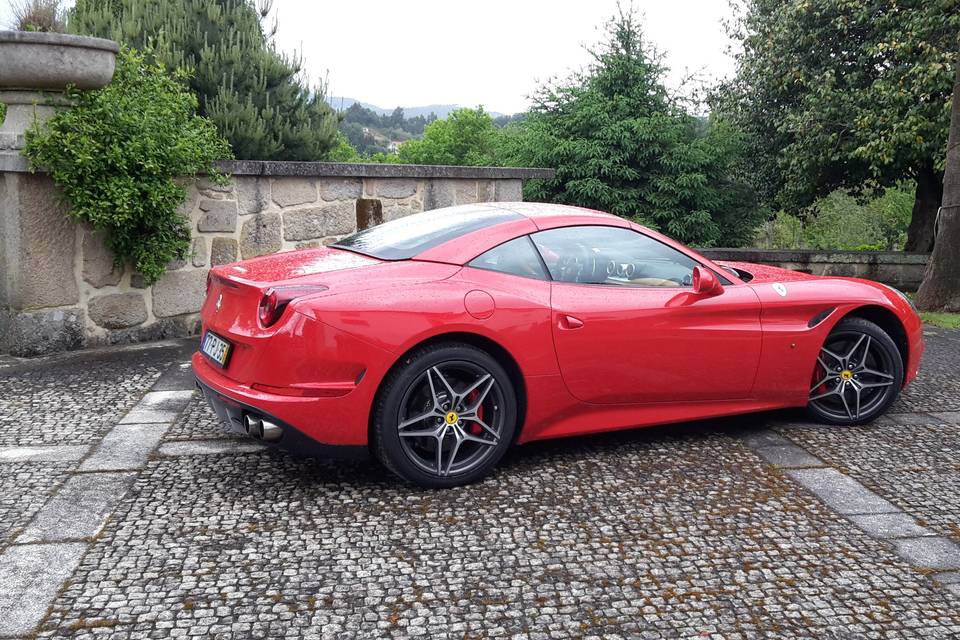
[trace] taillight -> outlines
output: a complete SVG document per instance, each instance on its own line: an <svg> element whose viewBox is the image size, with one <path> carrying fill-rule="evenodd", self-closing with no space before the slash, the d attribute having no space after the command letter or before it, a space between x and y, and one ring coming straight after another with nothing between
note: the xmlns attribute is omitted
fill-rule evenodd
<svg viewBox="0 0 960 640"><path fill-rule="evenodd" d="M262 327L268 327L276 323L282 315L287 305L295 299L326 290L328 287L321 285L290 285L270 288L261 299L259 307L259 319Z"/></svg>
<svg viewBox="0 0 960 640"><path fill-rule="evenodd" d="M206 277L206 294L209 295L210 287L211 289L212 279L212 274L209 270Z"/></svg>

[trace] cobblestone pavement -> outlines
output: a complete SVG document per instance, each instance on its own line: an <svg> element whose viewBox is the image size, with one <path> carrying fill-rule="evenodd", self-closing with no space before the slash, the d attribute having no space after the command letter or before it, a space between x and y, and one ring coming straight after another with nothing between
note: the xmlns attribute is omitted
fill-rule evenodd
<svg viewBox="0 0 960 640"><path fill-rule="evenodd" d="M923 374L886 420L852 430L810 425L795 411L525 445L511 452L493 477L473 486L440 492L422 491L400 484L373 463L314 461L263 450L225 434L189 387L189 370L180 365L191 344L114 352L0 369L0 417L18 411L17 433L0 450L0 635L85 638L235 637L798 638L960 638L960 511L960 372L960 333L937 330L929 335ZM53 566L30 583L8 567ZM69 415L82 415L94 426L80 427ZM18 587L37 597L2 594ZM99 517L83 519L76 502ZM28 414L36 429L20 424Z"/></svg>

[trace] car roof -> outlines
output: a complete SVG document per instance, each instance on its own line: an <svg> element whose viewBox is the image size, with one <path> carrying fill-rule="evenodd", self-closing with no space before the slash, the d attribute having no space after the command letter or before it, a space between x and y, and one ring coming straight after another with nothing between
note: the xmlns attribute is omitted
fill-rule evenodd
<svg viewBox="0 0 960 640"><path fill-rule="evenodd" d="M631 224L622 218L611 214L580 207L546 203L514 202L488 202L445 208L447 214L468 217L479 210L501 209L520 216L451 239L416 255L413 259L458 264L464 264L493 247L517 237L556 227L583 225L604 225L630 228Z"/></svg>

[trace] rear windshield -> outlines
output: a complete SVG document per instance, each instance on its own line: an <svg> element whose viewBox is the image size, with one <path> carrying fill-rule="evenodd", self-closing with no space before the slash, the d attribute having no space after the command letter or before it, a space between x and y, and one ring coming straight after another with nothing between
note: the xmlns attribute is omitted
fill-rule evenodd
<svg viewBox="0 0 960 640"><path fill-rule="evenodd" d="M384 260L402 260L411 258L425 251L468 233L508 221L522 219L520 215L503 209L471 207L460 210L441 209L410 215L364 230L340 240L331 246Z"/></svg>

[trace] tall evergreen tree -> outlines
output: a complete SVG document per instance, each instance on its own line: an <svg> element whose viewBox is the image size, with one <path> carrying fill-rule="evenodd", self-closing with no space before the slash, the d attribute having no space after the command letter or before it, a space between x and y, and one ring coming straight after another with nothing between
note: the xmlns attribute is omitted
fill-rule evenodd
<svg viewBox="0 0 960 640"><path fill-rule="evenodd" d="M279 53L270 41L272 30L265 30L263 23L270 11L270 0L256 5L250 0L78 0L69 17L69 29L76 33L110 38L139 49L151 47L158 59L171 68L184 68L191 74L190 85L198 97L200 113L211 119L232 146L235 157L242 159L323 160L336 145L338 117L326 102L322 85L313 91L304 82L299 58L290 58Z"/></svg>
<svg viewBox="0 0 960 640"><path fill-rule="evenodd" d="M635 13L628 8L608 24L605 41L592 50L593 64L565 81L544 86L534 95L535 105L523 121L505 127L497 141L496 159L511 165L555 167L555 178L529 181L524 190L528 199L584 206L609 211L659 229L682 241L702 246L739 245L748 242L760 220L751 189L738 176L739 136L721 122L691 116L663 84L665 69L645 41Z"/></svg>

